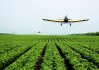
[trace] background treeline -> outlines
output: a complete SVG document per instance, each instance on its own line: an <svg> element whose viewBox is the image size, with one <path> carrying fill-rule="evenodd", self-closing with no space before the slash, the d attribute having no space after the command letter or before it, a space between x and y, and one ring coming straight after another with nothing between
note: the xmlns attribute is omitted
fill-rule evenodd
<svg viewBox="0 0 99 70"><path fill-rule="evenodd" d="M76 34L70 34L73 35L80 35L91 36L99 36L99 32L88 32L90 33L86 33Z"/></svg>
<svg viewBox="0 0 99 70"><path fill-rule="evenodd" d="M99 36L99 32L88 32L90 33L86 33L74 34L68 34L71 35L75 35L88 36ZM0 33L0 35L16 35L16 34L4 33Z"/></svg>
<svg viewBox="0 0 99 70"><path fill-rule="evenodd" d="M5 33L0 33L0 35L13 35L15 34Z"/></svg>

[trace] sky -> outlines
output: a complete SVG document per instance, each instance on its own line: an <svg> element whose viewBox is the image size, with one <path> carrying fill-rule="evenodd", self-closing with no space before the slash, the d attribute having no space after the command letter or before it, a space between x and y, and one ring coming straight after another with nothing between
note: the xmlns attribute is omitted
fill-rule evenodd
<svg viewBox="0 0 99 70"><path fill-rule="evenodd" d="M60 35L64 35L68 34L79 33L96 32L99 31L99 0L0 0L0 33L7 33L24 34L38 34L38 31L42 32L40 34ZM70 26L69 24L63 24L63 26L60 26L60 23L48 22L42 20L42 18L53 19L62 19L67 15L68 18L73 19L90 19L89 21L85 22L78 23L74 23Z"/></svg>

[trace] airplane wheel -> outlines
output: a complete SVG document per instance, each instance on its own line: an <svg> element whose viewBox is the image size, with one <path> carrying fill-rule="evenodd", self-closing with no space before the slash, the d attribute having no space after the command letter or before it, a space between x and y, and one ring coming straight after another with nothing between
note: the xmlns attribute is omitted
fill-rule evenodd
<svg viewBox="0 0 99 70"><path fill-rule="evenodd" d="M71 24L70 25L71 27Z"/></svg>
<svg viewBox="0 0 99 70"><path fill-rule="evenodd" d="M62 22L61 25L62 27Z"/></svg>

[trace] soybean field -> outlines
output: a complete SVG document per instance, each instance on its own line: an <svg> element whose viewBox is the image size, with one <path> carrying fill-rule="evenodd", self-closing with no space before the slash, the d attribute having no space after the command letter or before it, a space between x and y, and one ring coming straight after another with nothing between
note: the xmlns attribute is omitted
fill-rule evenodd
<svg viewBox="0 0 99 70"><path fill-rule="evenodd" d="M60 36L42 35L0 35L0 70L99 70L99 36Z"/></svg>

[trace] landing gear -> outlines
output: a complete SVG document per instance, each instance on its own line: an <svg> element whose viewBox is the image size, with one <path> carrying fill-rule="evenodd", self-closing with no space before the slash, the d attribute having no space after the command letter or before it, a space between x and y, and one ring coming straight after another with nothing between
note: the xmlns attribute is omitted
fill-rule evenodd
<svg viewBox="0 0 99 70"><path fill-rule="evenodd" d="M62 27L62 22L61 25Z"/></svg>
<svg viewBox="0 0 99 70"><path fill-rule="evenodd" d="M71 24L70 25L71 27Z"/></svg>

